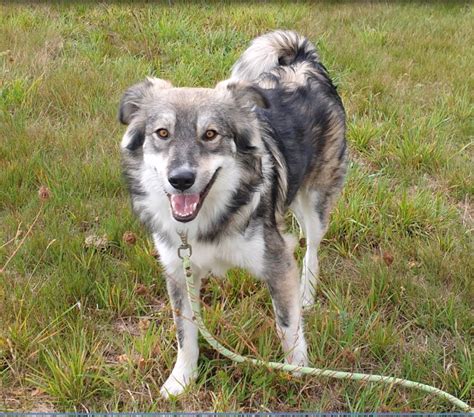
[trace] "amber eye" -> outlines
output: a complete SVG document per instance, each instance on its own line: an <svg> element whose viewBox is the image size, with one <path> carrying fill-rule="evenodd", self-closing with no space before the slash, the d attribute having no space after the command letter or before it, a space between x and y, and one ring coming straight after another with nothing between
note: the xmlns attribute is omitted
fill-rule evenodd
<svg viewBox="0 0 474 417"><path fill-rule="evenodd" d="M215 130L207 130L204 135L204 139L207 140L212 140L216 138L218 134L217 133Z"/></svg>
<svg viewBox="0 0 474 417"><path fill-rule="evenodd" d="M165 129L158 129L156 132L156 133L160 138L165 139L169 137L169 131Z"/></svg>

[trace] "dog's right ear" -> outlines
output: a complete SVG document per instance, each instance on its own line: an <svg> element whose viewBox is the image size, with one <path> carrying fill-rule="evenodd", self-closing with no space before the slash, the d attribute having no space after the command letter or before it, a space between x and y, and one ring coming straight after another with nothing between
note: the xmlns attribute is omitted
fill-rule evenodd
<svg viewBox="0 0 474 417"><path fill-rule="evenodd" d="M144 98L151 94L155 90L170 88L173 86L170 82L156 78L148 77L147 79L129 88L124 94L120 102L119 115L119 120L122 124L129 125L133 120L144 101ZM141 127L139 123L135 123L126 130L121 143L121 147L130 151L134 151L143 145L145 138L145 127L143 122Z"/></svg>
<svg viewBox="0 0 474 417"><path fill-rule="evenodd" d="M152 77L148 77L147 79L130 87L124 94L121 100L119 110L119 120L122 124L129 125L142 103L143 98L153 90L158 89L172 88L172 84L168 81Z"/></svg>

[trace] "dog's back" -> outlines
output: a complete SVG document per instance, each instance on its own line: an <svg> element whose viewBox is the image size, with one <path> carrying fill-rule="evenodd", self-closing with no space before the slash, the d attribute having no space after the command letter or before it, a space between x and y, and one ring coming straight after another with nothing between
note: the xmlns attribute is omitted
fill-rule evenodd
<svg viewBox="0 0 474 417"><path fill-rule="evenodd" d="M231 79L249 81L262 87L271 105L266 109L257 109L260 118L269 131L269 137L274 140L286 163L288 188L286 198L286 205L291 204L300 189L317 189L327 197L320 199L321 220L327 224L327 212L332 204L324 200L333 199L342 186L346 168L345 115L343 106L337 91L320 59L314 46L309 40L292 31L275 31L255 39L234 66Z"/></svg>

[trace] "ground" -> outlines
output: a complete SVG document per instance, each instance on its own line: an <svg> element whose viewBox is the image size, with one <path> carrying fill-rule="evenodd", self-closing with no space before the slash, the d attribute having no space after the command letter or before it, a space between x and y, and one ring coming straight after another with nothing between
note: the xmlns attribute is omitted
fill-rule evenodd
<svg viewBox="0 0 474 417"><path fill-rule="evenodd" d="M149 237L131 214L128 198L120 173L119 144L124 129L117 121L118 101L125 88L148 75L157 75L181 86L212 86L229 75L229 68L253 37L275 28L292 28L309 37L316 45L346 105L351 162L345 190L335 210L321 250L321 278L316 305L304 315L310 361L313 366L399 376L437 386L468 402L472 401L473 379L473 171L473 30L473 8L463 3L393 2L389 4L346 2L304 3L148 5L104 4L23 5L19 2L0 5L0 216L0 410L77 411L296 411L451 411L449 403L413 390L325 379L289 377L285 374L232 363L201 342L200 378L185 395L168 403L159 397L159 389L172 368L176 347L174 329L161 271ZM241 353L276 360L282 359L267 289L244 272L236 270L225 281L209 280L203 292L207 325L218 338ZM298 233L290 216L287 225ZM295 254L301 262L303 247Z"/></svg>

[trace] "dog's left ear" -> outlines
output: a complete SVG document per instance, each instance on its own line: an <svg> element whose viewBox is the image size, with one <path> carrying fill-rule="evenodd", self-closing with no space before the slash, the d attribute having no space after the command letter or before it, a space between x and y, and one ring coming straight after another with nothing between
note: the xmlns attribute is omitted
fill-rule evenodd
<svg viewBox="0 0 474 417"><path fill-rule="evenodd" d="M255 105L261 108L269 108L270 104L264 90L258 86L254 84L244 81L232 81L230 80L219 83L216 87L218 89L226 88L232 95L237 102L243 106L248 106L252 107Z"/></svg>
<svg viewBox="0 0 474 417"><path fill-rule="evenodd" d="M158 89L171 88L172 84L168 81L152 77L148 77L143 81L134 85L126 90L121 100L119 110L119 121L123 124L127 125L129 124L140 107L143 99L152 89Z"/></svg>

